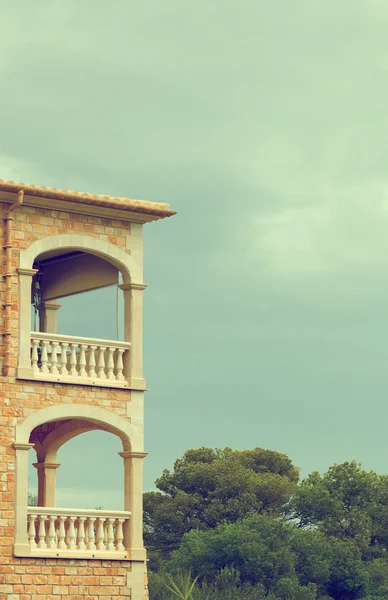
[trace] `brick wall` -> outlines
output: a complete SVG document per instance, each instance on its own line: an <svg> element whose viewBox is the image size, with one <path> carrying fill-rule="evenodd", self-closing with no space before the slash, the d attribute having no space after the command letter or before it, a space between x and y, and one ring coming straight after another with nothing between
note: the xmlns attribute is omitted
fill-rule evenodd
<svg viewBox="0 0 388 600"><path fill-rule="evenodd" d="M0 600L128 600L131 594L127 584L128 562L112 561L61 559L20 559L10 558L6 563L2 556L0 567Z"/></svg>
<svg viewBox="0 0 388 600"><path fill-rule="evenodd" d="M123 600L131 595L130 589L127 585L127 577L131 570L131 562L125 561L24 558L12 557L14 538L14 510L15 452L12 445L15 440L15 424L22 421L36 410L64 403L90 404L103 407L127 419L127 404L130 400L130 392L126 390L15 380L15 371L17 364L19 299L18 294L18 278L15 270L19 265L19 250L27 248L31 242L46 236L71 233L83 234L100 239L118 246L126 252L126 236L130 231L130 223L96 217L73 214L63 211L49 210L23 206L15 211L13 224L14 234L12 257L13 272L11 317L12 321L11 366L8 378L0 375L0 600ZM4 216L9 205L0 204L0 238L4 241ZM3 301L5 288L4 277L0 284L0 293ZM4 328L4 317L0 309L0 328ZM4 346L0 337L0 357L4 352ZM0 265L3 276L5 267L3 258Z"/></svg>

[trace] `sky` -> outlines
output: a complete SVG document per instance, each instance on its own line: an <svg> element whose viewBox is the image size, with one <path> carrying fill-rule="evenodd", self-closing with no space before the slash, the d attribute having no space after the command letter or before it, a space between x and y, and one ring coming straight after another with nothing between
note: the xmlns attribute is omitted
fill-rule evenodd
<svg viewBox="0 0 388 600"><path fill-rule="evenodd" d="M173 218L145 225L145 243L144 360L147 383L145 489L187 449L203 446L243 449L259 446L286 453L301 469L302 477L314 470L324 471L332 464L354 459L382 474L388 472L387 405L388 377L388 234L387 107L388 87L388 4L383 0L271 0L223 0L110 1L2 0L0 28L0 77L1 95L0 177L49 186L166 202L179 213ZM58 506L121 508L122 470L118 440L107 433L88 433L66 444L59 455ZM58 324L64 334L83 327L90 336L96 329L113 337L114 290L108 288L94 297L94 313L86 314L86 298L64 300Z"/></svg>

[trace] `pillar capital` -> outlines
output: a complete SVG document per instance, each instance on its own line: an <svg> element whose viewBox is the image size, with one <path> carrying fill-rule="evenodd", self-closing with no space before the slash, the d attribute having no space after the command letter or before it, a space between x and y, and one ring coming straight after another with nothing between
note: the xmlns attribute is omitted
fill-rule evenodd
<svg viewBox="0 0 388 600"><path fill-rule="evenodd" d="M48 301L46 302L44 301L40 303L38 308L41 310L51 310L55 311L60 309L62 305L57 303L56 301Z"/></svg>
<svg viewBox="0 0 388 600"><path fill-rule="evenodd" d="M120 283L119 288L124 291L131 290L137 290L142 291L148 287L148 285L143 283L137 282L130 282L128 283L121 284Z"/></svg>
<svg viewBox="0 0 388 600"><path fill-rule="evenodd" d="M145 458L148 454L147 452L138 452L126 451L125 451L117 453L124 459L129 458L141 458L141 459Z"/></svg>
<svg viewBox="0 0 388 600"><path fill-rule="evenodd" d="M29 276L31 277L35 275L38 271L38 269L32 269L18 268L16 269L18 274L24 276Z"/></svg>
<svg viewBox="0 0 388 600"><path fill-rule="evenodd" d="M13 446L15 450L22 450L27 451L34 447L34 444L26 443L14 443Z"/></svg>
<svg viewBox="0 0 388 600"><path fill-rule="evenodd" d="M39 463L33 463L33 466L37 469L56 469L62 465L59 463L37 462Z"/></svg>

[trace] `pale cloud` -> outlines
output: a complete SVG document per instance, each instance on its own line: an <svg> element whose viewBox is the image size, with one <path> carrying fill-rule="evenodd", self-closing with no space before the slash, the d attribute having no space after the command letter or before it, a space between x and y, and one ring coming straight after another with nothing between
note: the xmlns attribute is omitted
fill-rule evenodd
<svg viewBox="0 0 388 600"><path fill-rule="evenodd" d="M49 185L49 179L42 166L31 161L20 158L16 156L12 156L0 150L0 179L18 182L31 183L36 184Z"/></svg>
<svg viewBox="0 0 388 600"><path fill-rule="evenodd" d="M388 264L388 181L384 182L373 182L365 186L349 186L345 188L329 188L311 203L285 207L284 209L268 214L260 214L254 217L248 252L251 259L259 256L274 276L297 277L327 273L343 272L349 269L359 268L361 273L365 269L387 268Z"/></svg>
<svg viewBox="0 0 388 600"><path fill-rule="evenodd" d="M21 160L18 158L10 156L3 152L0 152L0 179L6 180L21 181L26 175L28 171L31 171L30 165L25 161Z"/></svg>

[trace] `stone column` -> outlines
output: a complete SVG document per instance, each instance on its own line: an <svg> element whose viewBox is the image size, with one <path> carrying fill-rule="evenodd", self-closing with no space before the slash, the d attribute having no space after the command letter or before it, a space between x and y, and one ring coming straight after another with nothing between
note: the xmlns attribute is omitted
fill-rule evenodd
<svg viewBox="0 0 388 600"><path fill-rule="evenodd" d="M145 390L145 381L143 377L142 360L142 301L144 289L148 286L145 284L132 282L123 284L118 287L124 291L124 341L132 343L126 362L124 372L130 383L131 388Z"/></svg>
<svg viewBox="0 0 388 600"><path fill-rule="evenodd" d="M41 332L56 333L57 319L57 312L62 306L55 301L49 302L42 302L39 307L39 328Z"/></svg>
<svg viewBox="0 0 388 600"><path fill-rule="evenodd" d="M43 507L55 507L55 501L56 475L56 469L61 465L57 463L40 462L32 464L37 469L38 479L38 506Z"/></svg>
<svg viewBox="0 0 388 600"><path fill-rule="evenodd" d="M32 377L32 372L30 354L31 311L31 291L32 277L37 271L37 269L22 269L17 269L19 276L19 329L18 368L17 375L22 378L23 376Z"/></svg>
<svg viewBox="0 0 388 600"><path fill-rule="evenodd" d="M26 556L30 553L30 547L28 542L27 529L28 473L28 451L35 445L27 443L14 443L13 447L15 448L16 453L15 476L15 541L14 552L17 557L19 555Z"/></svg>
<svg viewBox="0 0 388 600"><path fill-rule="evenodd" d="M147 453L143 452L137 452L126 451L118 453L124 460L124 510L132 512L125 535L126 546L129 550L131 560L137 560L144 561L146 557L143 540L143 460Z"/></svg>

